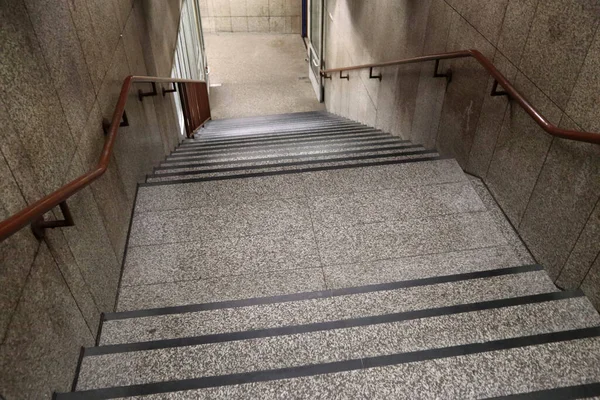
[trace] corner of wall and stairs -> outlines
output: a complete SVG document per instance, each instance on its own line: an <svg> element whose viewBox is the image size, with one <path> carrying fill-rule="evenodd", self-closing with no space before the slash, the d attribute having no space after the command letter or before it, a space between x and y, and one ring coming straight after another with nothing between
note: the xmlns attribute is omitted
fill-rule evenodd
<svg viewBox="0 0 600 400"><path fill-rule="evenodd" d="M453 81L447 88L444 80L433 78L433 63L383 69L383 82L368 79L368 71L350 72L350 81L335 79L326 82L326 104L329 111L378 128L437 150L444 155L455 157L466 172L482 178L532 253L558 286L565 289L581 288L600 309L600 193L600 147L592 144L578 143L548 136L520 109L502 97L488 97L493 82L474 60L442 61L442 69L453 68ZM600 6L593 0L501 1L483 2L468 0L386 1L384 5L346 0L327 0L326 6L325 64L329 67L374 62L469 48L476 48L486 55L551 122L562 127L600 132L600 116L597 105L600 100L600 79L595 72L600 68Z"/></svg>
<svg viewBox="0 0 600 400"><path fill-rule="evenodd" d="M0 219L5 218L87 170L96 162L103 144L102 119L110 117L124 77L131 74L170 76L179 20L180 2L126 0L56 2L25 0L6 0L0 6L1 33L0 82L0 189ZM0 244L0 396L7 400L23 398L49 398L52 391L69 389L81 346L93 344L101 311L113 311L127 232L136 186L155 163L173 150L180 140L175 136L176 118L171 98L158 96L140 103L133 95L126 108L131 126L120 131L110 168L101 179L68 201L77 225L72 228L47 232L45 240L38 242L26 228ZM47 218L60 217L54 211Z"/></svg>

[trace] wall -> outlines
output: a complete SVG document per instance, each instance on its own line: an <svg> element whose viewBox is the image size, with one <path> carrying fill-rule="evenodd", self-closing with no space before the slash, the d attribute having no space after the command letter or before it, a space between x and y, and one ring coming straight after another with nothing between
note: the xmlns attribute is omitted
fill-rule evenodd
<svg viewBox="0 0 600 400"><path fill-rule="evenodd" d="M200 0L200 10L203 28L205 33L224 32L256 32L287 33L301 34L302 0Z"/></svg>
<svg viewBox="0 0 600 400"><path fill-rule="evenodd" d="M131 74L157 74L169 77L179 18L180 1L94 0L3 0L0 5L0 219L4 219L89 169L97 160L104 141L101 121L111 116L124 77ZM68 201L76 223L75 227L51 230L40 243L27 227L0 244L0 397L7 400L49 398L52 392L69 390L75 369L80 347L93 345L101 312L114 309L129 220L137 183L176 144L174 107L170 97L147 98L141 104L132 93L126 108L131 126L120 130L111 164L106 174L90 187L80 192ZM57 218L61 212L54 210L47 218Z"/></svg>
<svg viewBox="0 0 600 400"><path fill-rule="evenodd" d="M533 254L559 286L565 288L582 288L599 309L600 301L600 146L564 140L547 135L518 107L503 97L489 97L492 81L474 60L464 59L442 62L442 69L453 68L453 82L447 87L444 79L433 79L433 62L383 69L383 82L368 79L368 71L350 73L350 81L326 80L326 103L329 110L437 149L443 154L455 157L466 171L483 179ZM551 122L562 127L600 132L600 16L600 3L596 0L369 0L327 0L327 27L325 63L328 67L387 60L475 47L486 55Z"/></svg>

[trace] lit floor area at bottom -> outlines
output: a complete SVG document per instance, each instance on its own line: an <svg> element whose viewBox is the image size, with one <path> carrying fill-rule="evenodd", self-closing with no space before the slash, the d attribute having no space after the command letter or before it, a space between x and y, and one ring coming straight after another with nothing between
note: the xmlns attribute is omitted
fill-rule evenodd
<svg viewBox="0 0 600 400"><path fill-rule="evenodd" d="M205 34L206 50L210 72L210 92L211 110L213 119L219 119L324 110L324 104L319 103L308 75L307 55L303 40L300 35L292 34L225 33Z"/></svg>

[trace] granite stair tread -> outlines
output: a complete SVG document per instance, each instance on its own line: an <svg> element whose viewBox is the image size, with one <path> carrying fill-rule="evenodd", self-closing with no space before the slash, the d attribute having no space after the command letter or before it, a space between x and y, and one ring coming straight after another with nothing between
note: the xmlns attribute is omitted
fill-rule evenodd
<svg viewBox="0 0 600 400"><path fill-rule="evenodd" d="M351 157L335 158L317 160L295 161L280 162L274 165L234 166L229 168L225 167L206 170L177 171L171 172L165 171L147 176L146 182L159 182L197 177L199 178L208 177L213 177L248 174L302 171L306 170L310 171L324 169L334 169L335 167L350 166L359 166L366 163L372 165L376 165L373 163L382 163L407 162L413 160L420 161L440 158L439 153L432 151L424 150L412 150L410 151L378 154L372 155L363 155Z"/></svg>
<svg viewBox="0 0 600 400"><path fill-rule="evenodd" d="M233 144L241 144L266 143L272 142L279 143L284 143L302 139L317 139L331 137L350 137L361 134L384 134L382 131L367 127L361 127L351 126L344 128L339 128L336 124L335 128L312 129L305 131L283 132L272 134L259 135L250 137L246 136L229 138L230 139L194 140L186 141L180 144L180 148L209 147L219 146Z"/></svg>
<svg viewBox="0 0 600 400"><path fill-rule="evenodd" d="M85 352L78 382L78 391L107 387L132 385L270 370L378 357L394 354L407 353L515 338L588 328L599 325L600 317L589 301L579 293L555 293L550 296L522 299L525 304L511 305L498 302L482 305L489 307L474 311L465 311L470 307L446 309L422 318L412 318L404 314L392 314L326 322L319 324L292 326L262 331L235 332L238 335L225 335L200 338L187 342L183 339L177 342L139 343L147 347L123 346L102 346ZM170 368L152 368L168 363ZM453 335L442 335L450 331Z"/></svg>
<svg viewBox="0 0 600 400"><path fill-rule="evenodd" d="M359 128L377 129L370 126L352 121L344 120L333 120L331 121L314 121L303 123L269 125L268 127L262 126L248 126L246 125L233 128L212 130L205 127L193 137L184 139L182 143L193 142L201 142L222 141L244 139L250 139L262 136L270 137L277 134L291 135L297 132L304 132L308 133L331 130L339 130Z"/></svg>
<svg viewBox="0 0 600 400"><path fill-rule="evenodd" d="M183 156L193 154L216 154L228 152L251 151L267 151L284 148L307 147L327 147L331 145L341 145L388 142L392 141L403 142L388 135L375 132L370 132L366 133L362 133L352 136L337 135L333 137L323 138L294 139L286 143L246 143L229 145L209 146L200 146L196 148L188 147L179 147L168 157Z"/></svg>
<svg viewBox="0 0 600 400"><path fill-rule="evenodd" d="M200 161L207 162L222 162L268 158L272 159L274 158L308 156L336 156L340 154L350 154L367 152L390 151L401 149L411 146L415 146L412 143L395 139L372 143L355 143L330 145L325 149L319 146L303 146L299 147L278 149L269 151L234 151L216 154L192 154L178 157L168 156L160 166L191 163Z"/></svg>
<svg viewBox="0 0 600 400"><path fill-rule="evenodd" d="M317 161L329 161L332 159L377 156L375 155L395 154L419 151L428 151L423 146L408 144L396 146L387 149L379 149L373 150L369 149L361 150L353 150L322 154L322 153L281 157L273 157L253 158L238 160L228 160L222 161L209 159L205 161L201 160L184 163L177 163L171 164L167 163L163 163L158 167L154 167L154 174L160 174L168 171L175 172L178 170L200 170L209 169L217 167L229 167L265 165L288 162Z"/></svg>
<svg viewBox="0 0 600 400"><path fill-rule="evenodd" d="M581 394L598 395L600 376L599 364L600 328L590 328L515 338L483 343L375 357L282 369L163 382L78 392L60 395L57 399L117 398L138 399L242 399L253 398L270 399L293 398L334 398L403 399L426 398L476 399L485 398L554 398L569 399L582 398ZM547 378L556 375L554 381Z"/></svg>
<svg viewBox="0 0 600 400"><path fill-rule="evenodd" d="M422 309L449 307L457 304L483 302L556 292L556 288L541 267L533 265L490 270L484 270L444 276L433 276L417 279L358 286L353 286L314 292L310 292L199 304L189 304L160 308L134 310L105 314L103 322L102 333L99 343L105 345L178 338L188 336L208 335L255 329L268 329L288 325L307 324L332 320L363 317L370 315L413 312Z"/></svg>

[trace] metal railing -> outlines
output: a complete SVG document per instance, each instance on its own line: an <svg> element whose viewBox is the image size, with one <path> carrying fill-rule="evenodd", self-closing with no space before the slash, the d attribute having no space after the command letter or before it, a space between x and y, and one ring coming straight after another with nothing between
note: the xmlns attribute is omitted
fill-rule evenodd
<svg viewBox="0 0 600 400"><path fill-rule="evenodd" d="M153 92L144 92L140 89L138 93L139 100L143 101L144 97L157 95L156 83L168 83L177 84L184 104L184 114L188 135L201 126L210 118L210 106L208 102L208 94L205 81L173 78L138 76L128 76L123 82L118 100L110 123L106 122L104 127L106 136L105 142L98 162L94 168L10 217L0 223L0 241L4 240L31 223L35 237L42 238L45 228L53 228L75 225L66 201L72 196L102 176L108 167L118 131L120 126L128 126L127 116L125 110L129 91L134 83L152 83ZM43 215L57 206L61 209L64 219L45 221ZM163 94L178 91L174 88L169 90L163 89Z"/></svg>
<svg viewBox="0 0 600 400"><path fill-rule="evenodd" d="M333 73L339 72L340 78L349 80L349 75L343 75L343 72L365 69L370 69L370 79L382 79L382 75L373 75L373 68L377 68L416 63L431 61L435 61L434 77L445 77L449 83L452 79L452 72L449 68L445 73L438 72L440 60L464 58L475 58L495 80L493 86L491 93L492 96L507 96L521 106L540 127L550 135L566 139L597 144L600 144L600 133L588 132L562 129L552 124L504 77L493 64L490 60L477 50L471 49L459 51L436 54L386 62L359 65L321 70L321 75L327 79L331 79ZM498 86L502 87L504 91L498 91Z"/></svg>

